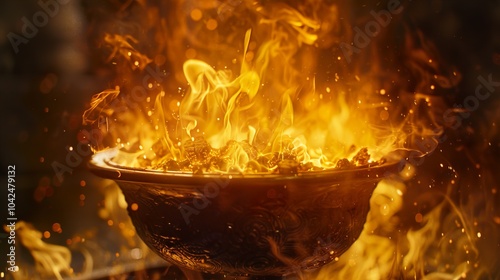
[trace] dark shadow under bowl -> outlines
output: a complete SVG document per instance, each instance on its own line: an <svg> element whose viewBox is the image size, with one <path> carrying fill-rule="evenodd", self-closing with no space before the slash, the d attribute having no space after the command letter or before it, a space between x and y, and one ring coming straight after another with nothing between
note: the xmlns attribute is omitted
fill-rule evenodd
<svg viewBox="0 0 500 280"><path fill-rule="evenodd" d="M360 235L369 209L369 199L378 181L398 168L396 163L346 170L311 172L295 176L287 176L270 174L228 175L196 175L179 172L165 172L124 168L110 163L117 150L107 150L95 154L89 164L90 170L101 177L115 180L121 188L128 204L128 211L139 236L154 251L171 263L193 270L211 273L226 273L232 275L283 275L298 271L318 268L344 253Z"/></svg>

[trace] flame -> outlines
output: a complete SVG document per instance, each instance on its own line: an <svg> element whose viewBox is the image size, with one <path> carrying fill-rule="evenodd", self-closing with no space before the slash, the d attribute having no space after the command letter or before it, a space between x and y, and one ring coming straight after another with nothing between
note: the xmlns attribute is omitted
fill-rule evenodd
<svg viewBox="0 0 500 280"><path fill-rule="evenodd" d="M387 179L380 182L375 191L370 201L370 209L363 231L357 241L351 246L349 250L345 253L332 264L322 268L316 279L331 279L336 276L340 279L390 279L391 272L394 268L395 252L397 252L397 243L390 236L394 229L398 227L398 221L397 212L402 209L403 201L402 197L405 191L406 187L403 183L396 180Z"/></svg>
<svg viewBox="0 0 500 280"><path fill-rule="evenodd" d="M115 182L110 182L102 186L102 194L104 197L101 206L98 210L98 216L106 226L103 232L98 232L98 229L92 229L82 233L76 237L75 242L69 246L72 250L81 253L84 258L84 269L77 272L79 277L86 278L94 278L100 275L105 275L117 277L122 274L127 275L132 271L141 271L156 266L165 264L163 260L153 253L151 251L137 235L130 219L126 212L127 204L124 197ZM108 238L102 238L102 234L109 236Z"/></svg>
<svg viewBox="0 0 500 280"><path fill-rule="evenodd" d="M175 23L181 28L192 27L182 36L194 45L185 51L185 59L169 52L168 47L147 55L139 53L134 45L141 44L129 36L105 34L104 40L112 49L110 57L116 63L138 66L127 72L119 69L120 79L132 81L142 74L149 77L144 68L162 66L147 56L173 58L170 80L149 82L143 90L149 93L131 103L125 104L126 110L119 110L116 100L121 96L131 95L131 85L117 85L116 90L107 90L95 96L88 111L84 115L84 124L99 122L106 127L102 134L111 135L111 140L100 148L118 146L123 154L114 159L117 163L132 167L172 170L182 169L186 160L191 168L199 166L202 172L255 172L276 170L280 160L291 159L306 168L300 170L334 168L347 159L354 166L382 161L398 148L421 150L410 143L409 138L436 135L439 126L421 127L408 124L413 117L401 118L399 106L394 104L392 95L374 78L372 72L352 70L341 57L326 54L324 42L340 41L338 5L312 1L304 6L295 7L284 3L263 3L242 1L236 8L247 14L239 29L224 27L219 24L232 22L233 17L213 17L222 11L206 3L185 7L186 3L178 2L182 7L190 9L190 18L179 17ZM172 49L178 50L179 38L168 37L176 33L161 25L162 45L173 45ZM414 93L407 100L409 107L430 106L428 95ZM368 161L358 162L353 158L361 152L370 156ZM325 59L333 70L322 73ZM219 36L206 37L205 31ZM333 13L320 12L326 8ZM420 59L424 52L414 55ZM174 68L181 63L183 68Z"/></svg>
<svg viewBox="0 0 500 280"><path fill-rule="evenodd" d="M16 234L23 246L28 249L35 262L35 269L38 274L43 277L54 277L57 279L62 280L64 275L68 276L72 275L73 271L70 265L71 263L71 252L66 247L49 244L43 241L42 240L42 233L34 228L32 225L23 221L18 221L15 226L16 230ZM24 271L23 267L21 266L18 271L11 274L17 279L23 279L30 274L28 271ZM8 228L5 225L4 229L8 232Z"/></svg>
<svg viewBox="0 0 500 280"><path fill-rule="evenodd" d="M123 195L116 184L110 181L108 185L102 186L104 198L98 212L99 218L94 225L77 233L64 244L50 244L42 240L45 236L31 224L21 221L15 223L16 241L16 270L7 274L16 279L33 279L39 277L46 279L93 279L106 276L117 277L121 274L125 276L134 271L144 271L152 267L165 266L165 261L152 252L137 235L130 219L126 212L127 204ZM29 253L34 260L26 259L23 249ZM5 225L4 230L8 232L13 228Z"/></svg>
<svg viewBox="0 0 500 280"><path fill-rule="evenodd" d="M112 52L109 56L107 60L110 61L115 57L120 56L131 62L133 61L130 66L134 68L138 67L142 69L149 63L151 62L151 59L137 51L131 44L137 44L138 42L135 38L130 35L124 35L124 36L117 34L106 34L104 38L104 42L108 45L112 46L113 48Z"/></svg>
<svg viewBox="0 0 500 280"><path fill-rule="evenodd" d="M388 158L394 151L403 149L419 159L435 151L445 130L439 118L448 107L444 97L451 92L461 79L460 73L441 61L434 46L418 31L405 26L404 39L399 47L387 35L396 27L388 27L364 50L349 63L338 49L340 43L353 41L352 27L341 17L350 13L349 5L327 1L303 1L291 4L277 1L179 1L161 5L142 1L138 4L145 14L167 14L147 18L144 24L148 34L154 34L146 47L144 42L128 36L106 35L103 40L111 46L111 60L118 65L117 88L96 95L83 119L89 123L97 123L106 140L97 148L118 147L120 152L114 161L124 166L178 171L189 165L196 172L263 172L276 171L279 162L290 159L301 165L303 171L365 165ZM315 274L298 273L302 279L452 279L468 278L479 279L494 265L479 261L478 231L473 216L474 203L461 205L453 197L456 177L428 184L446 191L425 193L423 200L433 205L424 213L418 213L417 225L404 226L403 216L414 199L407 193L420 186L420 180L412 179L415 169L423 168L428 180L437 175L428 171L438 166L425 162L429 167L407 165L401 173L380 182L370 202L371 208L363 233L347 252ZM134 82L143 87L146 94L129 102ZM148 67L171 73L168 77L152 79ZM386 46L386 40L397 51L380 54L380 46ZM477 201L489 201L483 197Z"/></svg>
<svg viewBox="0 0 500 280"><path fill-rule="evenodd" d="M416 183L409 180L414 176L415 167L407 165L400 175L381 181L374 192L370 202L370 209L364 229L359 238L344 255L334 262L322 268L317 276L304 279L330 279L334 278L349 279L481 279L484 272L480 267L478 244L473 232L474 224L465 213L465 207L458 206L451 197L454 182L457 177L456 173L451 166L447 167L454 172L440 184L432 184L438 188L446 188L446 192L433 192L422 195L421 202L425 203L429 201L430 194L441 201L425 215L418 213L416 218L421 226L414 228L407 228L401 220L405 202L404 196L407 192L407 188ZM415 201L421 200L417 197Z"/></svg>

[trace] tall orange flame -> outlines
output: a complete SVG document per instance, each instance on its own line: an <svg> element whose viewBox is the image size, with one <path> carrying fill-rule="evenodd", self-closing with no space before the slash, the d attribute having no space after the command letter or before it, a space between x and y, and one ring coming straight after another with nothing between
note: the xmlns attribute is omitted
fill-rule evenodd
<svg viewBox="0 0 500 280"><path fill-rule="evenodd" d="M441 105L439 99L423 93L408 94L404 113L394 99L397 89L383 88L370 71L359 71L348 65L341 56L333 56L325 51L324 41L329 41L329 47L343 36L336 32L327 33L338 24L337 5L313 2L297 7L283 3L264 3L244 2L237 8L248 14L237 29L220 26L218 22L230 22L233 18L217 19L217 7L201 4L190 7L189 17L181 16L176 20L179 27L192 26L192 32L188 31L183 37L197 47L188 47L182 69L170 69L176 73L166 81L146 84L150 94L128 107L126 112L118 112L118 106L110 106L109 97L116 97L117 91L106 91L93 98L91 109L84 115L85 122L96 122L96 114L104 115L107 132L111 132L113 141L129 153L117 156L118 163L133 167L169 169L173 160L179 163L186 160L195 165L189 150L205 150L204 158L220 158L225 164L215 164L210 160L200 163L204 172L252 172L275 168L272 157L290 158L308 168L334 168L347 158L354 166L379 161L397 149L410 148L425 153L436 147L429 142L423 148L412 144L410 139L437 135L441 130L435 119L428 126L421 120L416 121L421 106ZM133 44L138 42L129 37L107 34L104 41L112 46L112 56L126 57L126 62L143 70L151 60L137 51ZM422 66L433 69L437 80L448 86L454 84L430 64ZM410 53L409 62L421 64L425 51ZM168 37L172 32L164 32L165 40L162 45L179 45L179 39ZM370 155L368 161L358 162L353 158L361 152ZM190 37L204 30L216 37ZM186 84L179 83L179 73L183 73ZM324 14L319 11L327 7L332 13ZM332 68L326 76L322 67ZM417 89L430 82L422 80ZM176 58L173 63L174 68L182 58ZM113 123L118 129L109 129L109 123ZM375 62L369 70L379 68ZM187 3L179 2L182 7L188 8ZM157 97L153 105L151 101L155 93ZM178 87L177 93L167 92ZM163 53L151 55L165 57ZM167 53L166 57L172 57L173 53Z"/></svg>

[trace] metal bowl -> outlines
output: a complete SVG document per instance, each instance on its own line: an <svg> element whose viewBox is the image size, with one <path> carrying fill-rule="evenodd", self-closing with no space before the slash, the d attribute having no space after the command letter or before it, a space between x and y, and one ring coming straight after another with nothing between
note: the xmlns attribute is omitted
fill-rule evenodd
<svg viewBox="0 0 500 280"><path fill-rule="evenodd" d="M125 168L110 163L117 150L107 150L94 155L89 165L91 171L102 177L115 180L121 188L128 204L128 211L138 234L149 247L169 262L189 269L210 273L224 273L232 275L284 275L302 270L316 269L343 254L360 235L369 209L369 199L378 181L387 174L398 169L395 163L345 170L313 172L292 176L270 174L228 175L196 175L180 172L166 172Z"/></svg>

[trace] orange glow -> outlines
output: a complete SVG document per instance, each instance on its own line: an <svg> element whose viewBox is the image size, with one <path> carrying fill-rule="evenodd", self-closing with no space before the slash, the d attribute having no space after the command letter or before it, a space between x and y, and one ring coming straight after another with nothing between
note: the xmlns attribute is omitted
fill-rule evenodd
<svg viewBox="0 0 500 280"><path fill-rule="evenodd" d="M130 208L131 208L132 211L137 211L139 207L137 203L133 203Z"/></svg>
<svg viewBox="0 0 500 280"><path fill-rule="evenodd" d="M52 231L58 233L62 233L62 228L60 224L58 223L54 223L52 226Z"/></svg>
<svg viewBox="0 0 500 280"><path fill-rule="evenodd" d="M423 217L421 213L417 213L415 216L415 220L417 223L421 223L423 221Z"/></svg>
<svg viewBox="0 0 500 280"><path fill-rule="evenodd" d="M208 30L212 30L211 31L216 29L218 25L217 21L213 19L209 19L206 23L206 26Z"/></svg>
<svg viewBox="0 0 500 280"><path fill-rule="evenodd" d="M201 10L199 9L193 9L190 14L191 17L193 21L198 21L202 18L202 14L203 15Z"/></svg>
<svg viewBox="0 0 500 280"><path fill-rule="evenodd" d="M47 94L52 91L57 84L58 80L58 76L52 73L48 73L41 82L39 88L41 93L42 92L43 94Z"/></svg>

